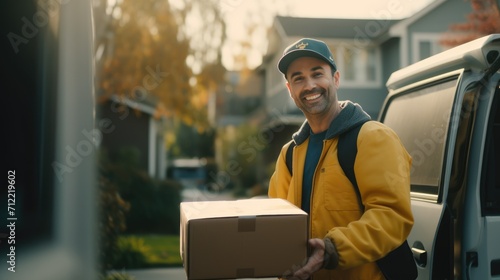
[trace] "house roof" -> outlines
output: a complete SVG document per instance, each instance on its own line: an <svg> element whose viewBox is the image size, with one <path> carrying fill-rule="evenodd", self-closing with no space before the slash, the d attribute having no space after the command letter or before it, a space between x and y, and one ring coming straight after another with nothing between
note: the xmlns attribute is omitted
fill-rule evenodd
<svg viewBox="0 0 500 280"><path fill-rule="evenodd" d="M434 76L460 69L474 69L477 71L482 71L492 66L492 62L488 61L488 56L492 53L496 53L500 44L500 34L491 34L452 48L408 66L392 73L386 84L388 88L393 89L397 88Z"/></svg>
<svg viewBox="0 0 500 280"><path fill-rule="evenodd" d="M447 1L448 0L435 0L412 16L398 22L392 27L389 31L392 36L402 36L407 29L409 25L410 25L421 19L423 17Z"/></svg>
<svg viewBox="0 0 500 280"><path fill-rule="evenodd" d="M366 19L351 19L329 18L311 18L291 17L277 16L276 20L281 26L286 36L334 38L355 38L359 36L359 32L365 32L368 37L375 38L386 33L391 26L400 21L401 20L388 20Z"/></svg>
<svg viewBox="0 0 500 280"><path fill-rule="evenodd" d="M134 99L126 97L116 95L112 95L110 99L114 102L124 104L131 108L133 108L148 114L153 115L154 115L156 106L157 104L157 98L153 96L150 95L145 98L140 98Z"/></svg>

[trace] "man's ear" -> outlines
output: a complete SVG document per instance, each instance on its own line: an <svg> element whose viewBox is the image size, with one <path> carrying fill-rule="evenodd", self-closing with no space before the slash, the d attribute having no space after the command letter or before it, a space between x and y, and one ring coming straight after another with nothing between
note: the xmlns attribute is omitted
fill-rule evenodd
<svg viewBox="0 0 500 280"><path fill-rule="evenodd" d="M335 71L334 76L333 74L334 83L337 89L339 88L340 82L340 75L339 71Z"/></svg>
<svg viewBox="0 0 500 280"><path fill-rule="evenodd" d="M285 82L287 83L285 83L288 90L290 97L291 95L291 90L290 85L288 81Z"/></svg>

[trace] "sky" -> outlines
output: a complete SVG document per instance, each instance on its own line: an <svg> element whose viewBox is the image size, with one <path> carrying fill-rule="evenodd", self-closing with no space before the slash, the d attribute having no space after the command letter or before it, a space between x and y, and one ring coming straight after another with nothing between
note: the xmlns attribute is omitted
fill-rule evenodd
<svg viewBox="0 0 500 280"><path fill-rule="evenodd" d="M299 15L314 17L327 17L350 18L377 18L381 16L389 15L394 19L406 17L414 13L430 3L431 0L360 0L343 1L339 3L341 1L317 0L311 0L305 1L293 0L288 2L292 3L292 13Z"/></svg>
<svg viewBox="0 0 500 280"><path fill-rule="evenodd" d="M245 27L248 23L256 20L264 24L261 26L270 26L275 15L301 17L379 19L401 19L412 15L431 3L433 0L350 0L344 1L332 0L220 0L220 5L222 13L226 20L228 41L222 50L226 57L222 59L224 64L229 69L233 68L230 56L243 51L238 48L237 42L243 40L248 40L248 34L244 31ZM267 35L263 29L257 29L252 38L250 38L254 46L253 50L243 50L248 56L248 63L250 68L260 65L263 53L267 47L266 42ZM253 14L252 18L249 14Z"/></svg>

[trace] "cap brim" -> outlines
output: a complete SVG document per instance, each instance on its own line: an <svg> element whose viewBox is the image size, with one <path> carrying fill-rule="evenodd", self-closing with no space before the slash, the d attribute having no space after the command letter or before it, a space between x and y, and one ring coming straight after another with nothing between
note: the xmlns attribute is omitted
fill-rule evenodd
<svg viewBox="0 0 500 280"><path fill-rule="evenodd" d="M296 50L291 51L285 55L280 59L278 63L278 67L279 71L286 75L286 72L290 64L296 59L302 57L314 57L323 60L328 63L333 67L333 64L325 57L319 53L315 51L311 50L300 49L296 49Z"/></svg>

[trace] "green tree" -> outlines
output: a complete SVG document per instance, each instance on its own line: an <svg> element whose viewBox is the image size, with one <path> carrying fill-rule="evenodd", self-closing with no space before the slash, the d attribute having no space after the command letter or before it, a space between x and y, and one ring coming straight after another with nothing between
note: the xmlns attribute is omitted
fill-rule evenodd
<svg viewBox="0 0 500 280"><path fill-rule="evenodd" d="M126 228L126 216L130 208L130 204L124 200L122 198L116 185L105 176L105 167L100 160L98 183L100 217L99 224L99 241L100 245L99 256L99 270L103 273L107 270L113 267L118 249L117 244L118 236L124 232Z"/></svg>
<svg viewBox="0 0 500 280"><path fill-rule="evenodd" d="M265 152L268 144L259 137L259 129L256 125L250 124L242 124L240 125L225 129L225 132L219 138L220 157L223 163L221 170L227 175L229 180L222 180L217 183L219 188L234 188L238 195L244 195L251 188L258 184L257 177L257 167L259 163L259 157L260 153Z"/></svg>
<svg viewBox="0 0 500 280"><path fill-rule="evenodd" d="M189 126L182 122L177 122L171 132L167 132L170 138L174 140L168 144L170 152L170 157L175 158L192 158L196 157L201 158L213 158L215 155L214 145L215 137L215 130L210 128L202 131L201 132L191 126Z"/></svg>

